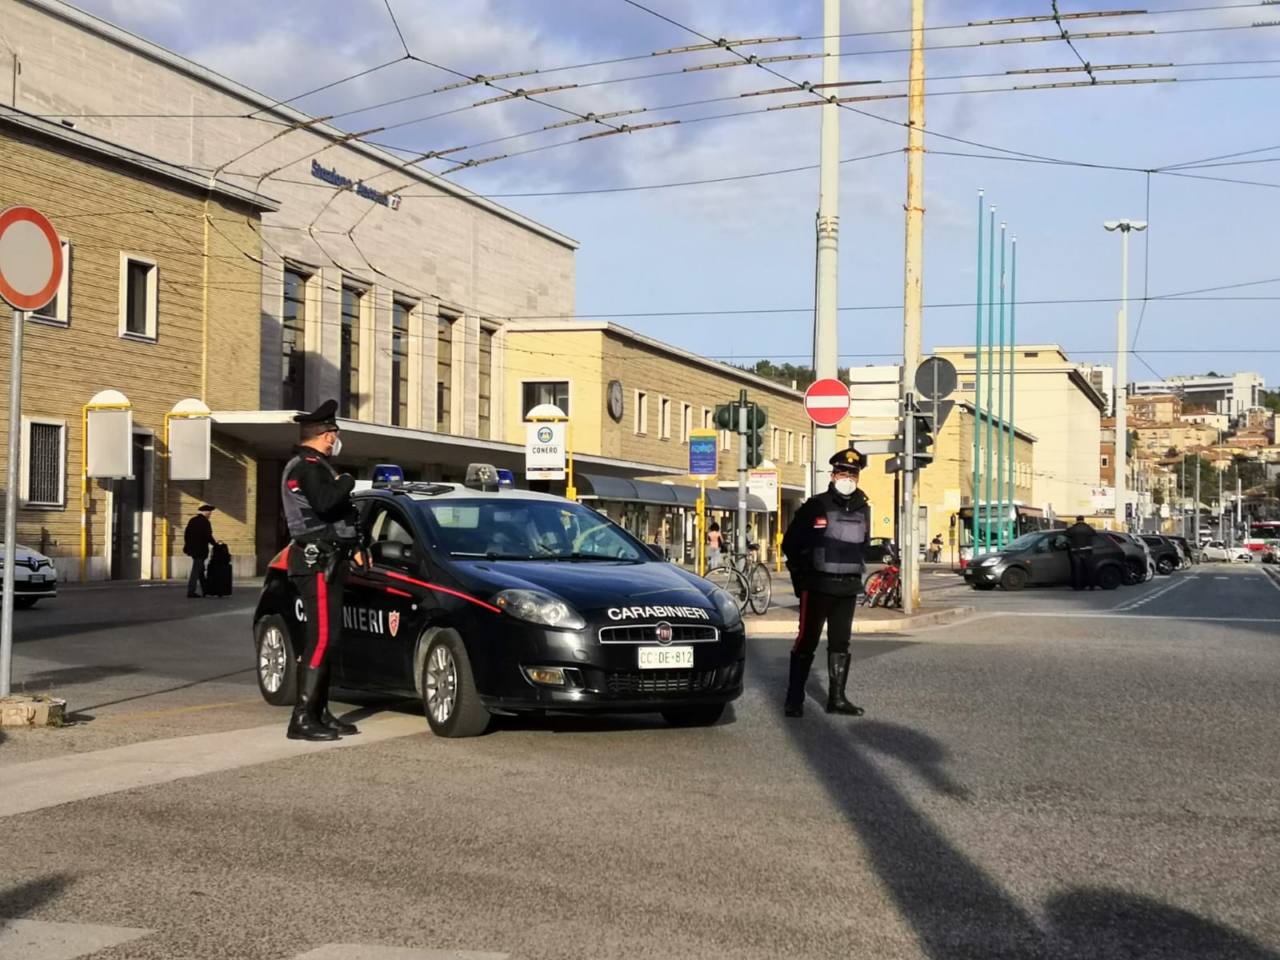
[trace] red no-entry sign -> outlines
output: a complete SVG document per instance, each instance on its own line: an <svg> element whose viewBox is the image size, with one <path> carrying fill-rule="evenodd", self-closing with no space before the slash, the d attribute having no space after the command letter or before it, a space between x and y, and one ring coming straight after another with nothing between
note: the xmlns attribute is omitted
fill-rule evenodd
<svg viewBox="0 0 1280 960"><path fill-rule="evenodd" d="M29 207L15 206L0 212L0 296L16 310L33 311L43 308L56 297L64 267L60 241L51 223L39 212Z"/></svg>
<svg viewBox="0 0 1280 960"><path fill-rule="evenodd" d="M816 425L824 427L832 427L838 424L848 413L850 405L849 387L838 379L829 378L818 380L807 389L804 399L805 412Z"/></svg>

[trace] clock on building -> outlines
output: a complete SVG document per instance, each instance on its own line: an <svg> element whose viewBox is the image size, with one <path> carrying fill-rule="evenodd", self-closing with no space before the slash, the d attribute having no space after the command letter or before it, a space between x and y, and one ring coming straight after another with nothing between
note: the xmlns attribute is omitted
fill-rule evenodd
<svg viewBox="0 0 1280 960"><path fill-rule="evenodd" d="M616 422L620 422L624 413L623 392L622 383L618 380L611 380L607 388L607 410L610 417Z"/></svg>

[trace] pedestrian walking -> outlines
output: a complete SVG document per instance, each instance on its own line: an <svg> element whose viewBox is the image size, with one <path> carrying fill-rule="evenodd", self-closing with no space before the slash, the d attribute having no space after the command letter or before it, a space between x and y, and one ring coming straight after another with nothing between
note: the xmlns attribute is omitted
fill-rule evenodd
<svg viewBox="0 0 1280 960"><path fill-rule="evenodd" d="M293 418L300 424L300 441L282 474L282 504L291 540L287 561L289 576L304 605L306 642L299 664L298 698L286 733L290 739L331 740L359 733L355 725L334 718L328 710L329 658L341 633L344 584L353 555L359 560L357 517L351 495L355 479L347 473L340 474L328 459L340 453L341 443L336 418L337 401L329 400L313 411Z"/></svg>
<svg viewBox="0 0 1280 960"><path fill-rule="evenodd" d="M782 547L800 603L798 634L791 655L784 711L787 717L802 717L805 685L824 625L827 631L828 669L828 693L825 708L828 713L861 716L865 711L847 700L846 689L851 660L849 650L853 618L862 583L864 556L870 533L870 509L867 497L858 487L858 479L866 458L853 448L838 452L830 460L832 478L827 491L807 500L796 513L785 534Z"/></svg>
<svg viewBox="0 0 1280 960"><path fill-rule="evenodd" d="M1092 557L1096 530L1085 522L1083 516L1077 516L1073 525L1065 531L1069 544L1069 558L1072 589L1081 590L1092 586Z"/></svg>
<svg viewBox="0 0 1280 960"><path fill-rule="evenodd" d="M723 537L718 523L713 521L708 528L707 537L707 570L717 569L721 564L721 552L723 544Z"/></svg>
<svg viewBox="0 0 1280 960"><path fill-rule="evenodd" d="M943 541L940 534L936 534L930 543L929 558L930 562L936 563L940 562L943 546Z"/></svg>
<svg viewBox="0 0 1280 960"><path fill-rule="evenodd" d="M216 543L212 530L211 516L215 509L212 505L203 504L188 522L184 532L184 543L183 552L191 558L191 567L188 580L187 591L187 598L195 598L208 595L208 586L206 574L206 565L211 549Z"/></svg>

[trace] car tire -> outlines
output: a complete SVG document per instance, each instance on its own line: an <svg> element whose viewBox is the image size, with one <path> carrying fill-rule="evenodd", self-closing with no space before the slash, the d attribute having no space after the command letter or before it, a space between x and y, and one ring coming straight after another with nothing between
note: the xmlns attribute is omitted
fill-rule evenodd
<svg viewBox="0 0 1280 960"><path fill-rule="evenodd" d="M1171 574L1175 568L1175 562L1167 556L1163 556L1157 562L1157 572L1163 576L1167 576Z"/></svg>
<svg viewBox="0 0 1280 960"><path fill-rule="evenodd" d="M661 711L662 717L671 725L681 727L701 727L712 726L720 720L725 710L726 704L709 704L672 708Z"/></svg>
<svg viewBox="0 0 1280 960"><path fill-rule="evenodd" d="M272 614L261 618L254 626L256 662L256 672L260 693L265 701L276 706L295 705L297 698L298 672L298 657L294 649L289 628L280 616Z"/></svg>
<svg viewBox="0 0 1280 960"><path fill-rule="evenodd" d="M1115 590L1121 585L1122 579L1122 574L1118 566L1112 565L1107 565L1098 570L1096 576L1097 585L1104 590Z"/></svg>
<svg viewBox="0 0 1280 960"><path fill-rule="evenodd" d="M1124 573L1124 584L1131 586L1136 585L1145 581L1146 577L1146 571L1145 567L1140 566L1137 561L1131 561L1126 563Z"/></svg>
<svg viewBox="0 0 1280 960"><path fill-rule="evenodd" d="M1018 591L1023 589L1027 584L1029 580L1029 576L1027 572L1021 568L1017 567L1011 567L1004 572L1001 578L1000 584L1003 589L1009 591Z"/></svg>
<svg viewBox="0 0 1280 960"><path fill-rule="evenodd" d="M35 606L40 597L27 597L15 596L13 602L15 609L29 609Z"/></svg>
<svg viewBox="0 0 1280 960"><path fill-rule="evenodd" d="M435 636L429 644L422 668L421 685L424 709L429 726L435 735L446 738L463 738L479 736L487 730L492 718L479 697L468 655L461 639L456 633L446 631Z"/></svg>

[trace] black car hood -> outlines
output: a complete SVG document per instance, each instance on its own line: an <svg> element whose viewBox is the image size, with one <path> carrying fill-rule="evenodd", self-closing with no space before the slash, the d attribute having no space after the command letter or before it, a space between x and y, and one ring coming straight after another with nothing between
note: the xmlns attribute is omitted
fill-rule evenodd
<svg viewBox="0 0 1280 960"><path fill-rule="evenodd" d="M584 614L621 607L690 606L706 610L713 620L720 620L715 606L709 597L710 584L669 562L638 563L570 561L454 561L455 568L479 597L485 600L502 589L536 589L556 595ZM666 619L680 619L677 615Z"/></svg>

